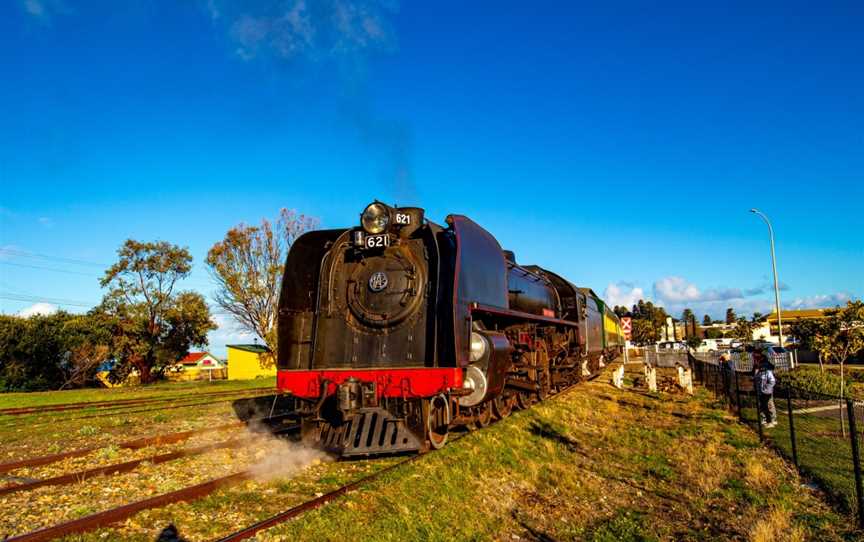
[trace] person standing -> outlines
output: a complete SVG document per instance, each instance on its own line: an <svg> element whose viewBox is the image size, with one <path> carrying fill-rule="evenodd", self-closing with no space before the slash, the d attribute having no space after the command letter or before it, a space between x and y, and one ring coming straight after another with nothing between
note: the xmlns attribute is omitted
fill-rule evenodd
<svg viewBox="0 0 864 542"><path fill-rule="evenodd" d="M724 387L727 397L731 398L733 394L732 389L732 383L734 378L735 368L734 364L731 359L730 354L725 352L721 354L719 359L724 381Z"/></svg>
<svg viewBox="0 0 864 542"><path fill-rule="evenodd" d="M773 366L764 354L760 352L753 353L754 364L757 368L754 377L754 387L757 391L759 395L759 403L760 423L767 428L774 428L777 424L776 410L773 398L773 390L776 383L776 379L773 373Z"/></svg>

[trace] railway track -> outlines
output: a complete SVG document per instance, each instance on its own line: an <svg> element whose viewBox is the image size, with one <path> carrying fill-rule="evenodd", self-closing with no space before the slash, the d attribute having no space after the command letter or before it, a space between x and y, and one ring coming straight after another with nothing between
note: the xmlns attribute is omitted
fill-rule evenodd
<svg viewBox="0 0 864 542"><path fill-rule="evenodd" d="M259 532L285 522L330 502L379 478L386 473L391 472L406 464L427 456L429 454L421 454L407 458L374 473L349 483L325 494L292 507L228 535L218 539L216 542L233 542L250 538L254 536Z"/></svg>
<svg viewBox="0 0 864 542"><path fill-rule="evenodd" d="M58 419L45 420L41 422L27 423L27 427L37 427L62 422L101 418L133 414L171 410L196 406L215 404L232 401L238 399L253 398L258 396L245 396L245 391L220 397L212 398L216 400L211 400L196 402L184 402L190 399L185 400L180 404L167 403L170 406L156 406L134 410L126 410L122 408L108 412L102 412L81 416L65 417ZM22 422L16 421L0 425L0 428L9 428L17 426ZM262 394L259 396L264 396L272 394L272 389L270 394Z"/></svg>
<svg viewBox="0 0 864 542"><path fill-rule="evenodd" d="M121 449L134 450L157 445L171 444L187 440L194 435L234 428L241 427L245 424L239 421L206 428L170 433L136 439L115 445ZM84 456L108 445L99 445L63 452L8 462L0 464L0 474L10 472L22 468L46 465L66 459ZM279 422L290 417L286 415L275 416L253 419L248 421L266 424Z"/></svg>
<svg viewBox="0 0 864 542"><path fill-rule="evenodd" d="M266 392L272 393L272 387L263 387L238 390L228 390L212 392L195 393L163 397L137 398L114 401L102 401L67 403L56 405L49 405L25 407L12 407L0 409L0 416L13 416L72 410L82 410L90 408L97 408L97 409L135 405L159 402L170 402L192 398L198 398L208 396L214 396L243 393Z"/></svg>
<svg viewBox="0 0 864 542"><path fill-rule="evenodd" d="M165 453L120 463L70 473L45 479L34 480L16 484L11 484L0 488L0 496L23 491L29 491L40 487L63 485L81 482L96 476L125 473L133 470L141 464L147 462L153 464L159 464L176 459L198 455L214 450L226 448L239 448L249 440L237 438L225 441L172 452Z"/></svg>
<svg viewBox="0 0 864 542"><path fill-rule="evenodd" d="M246 470L182 489L159 495L52 526L8 538L3 542L32 542L52 540L67 535L85 532L112 524L126 519L141 511L164 506L178 502L192 500L203 497L222 487L238 483L252 477L251 471Z"/></svg>
<svg viewBox="0 0 864 542"><path fill-rule="evenodd" d="M199 484L131 503L56 525L8 538L5 542L35 542L49 540L62 536L85 532L104 527L126 519L144 510L161 507L178 502L193 500L206 496L220 488L236 484L253 477L251 470L245 470ZM420 460L431 454L426 453L411 456L372 474L351 482L325 494L306 501L221 538L216 542L231 542L250 538L260 531L270 528L330 502L379 478L383 475L409 463ZM576 386L570 386L554 396L560 397ZM451 444L471 433L467 432L451 440Z"/></svg>
<svg viewBox="0 0 864 542"><path fill-rule="evenodd" d="M142 463L159 464L174 460L203 454L214 450L230 448L239 448L249 444L249 438L235 438L220 442L208 444L186 449L154 455L121 463L98 467L70 473L50 478L9 485L0 488L0 496L13 493L32 490L41 487L63 485L81 482L96 476L120 474L132 471ZM273 430L272 434L279 435L295 432L300 428L299 423Z"/></svg>

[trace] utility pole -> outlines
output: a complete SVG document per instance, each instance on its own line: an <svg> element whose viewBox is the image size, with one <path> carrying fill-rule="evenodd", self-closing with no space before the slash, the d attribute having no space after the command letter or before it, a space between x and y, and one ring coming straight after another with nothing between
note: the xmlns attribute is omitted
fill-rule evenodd
<svg viewBox="0 0 864 542"><path fill-rule="evenodd" d="M780 345L782 348L783 344L782 317L780 306L779 284L776 263L774 235L772 226L767 216L756 208L751 208L750 212L755 214L761 218L766 224L769 231L771 258L774 282L775 300L775 309L777 314L778 324L778 330Z"/></svg>

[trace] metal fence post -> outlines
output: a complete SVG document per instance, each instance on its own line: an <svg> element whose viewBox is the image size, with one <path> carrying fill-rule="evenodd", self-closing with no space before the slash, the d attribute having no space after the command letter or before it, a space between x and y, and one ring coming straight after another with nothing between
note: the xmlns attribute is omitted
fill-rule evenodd
<svg viewBox="0 0 864 542"><path fill-rule="evenodd" d="M787 386L786 388L787 396L787 406L789 422L790 436L793 461L797 469L799 466L796 438L793 415L793 410L791 398L791 387Z"/></svg>
<svg viewBox="0 0 864 542"><path fill-rule="evenodd" d="M736 402L738 410L739 421L744 421L743 415L743 411L741 407L741 398L739 384L739 374L736 369L734 373L735 377Z"/></svg>
<svg viewBox="0 0 864 542"><path fill-rule="evenodd" d="M848 398L846 400L847 406L852 452L853 465L855 478L855 484L859 524L859 527L864 528L864 493L862 493L862 478L859 447L854 408L854 403L852 399Z"/></svg>
<svg viewBox="0 0 864 542"><path fill-rule="evenodd" d="M758 382L757 383L754 378L754 387L756 399L756 420L758 431L759 438L760 442L763 441L764 437L763 433L761 397L760 386Z"/></svg>
<svg viewBox="0 0 864 542"><path fill-rule="evenodd" d="M712 370L714 383L713 389L714 387L714 393L716 399L719 395L718 382L718 378L719 374L716 366L712 366Z"/></svg>

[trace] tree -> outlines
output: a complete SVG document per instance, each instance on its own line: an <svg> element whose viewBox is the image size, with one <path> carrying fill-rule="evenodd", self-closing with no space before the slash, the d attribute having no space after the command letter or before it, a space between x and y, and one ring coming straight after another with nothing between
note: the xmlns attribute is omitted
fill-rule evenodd
<svg viewBox="0 0 864 542"><path fill-rule="evenodd" d="M736 322L737 318L733 308L729 307L731 308L727 308L726 315L726 324L732 324Z"/></svg>
<svg viewBox="0 0 864 542"><path fill-rule="evenodd" d="M175 291L179 281L187 277L191 270L192 258L187 249L163 241L144 243L129 239L118 250L119 261L106 271L99 284L110 289L105 295L99 310L110 323L111 335L110 352L116 363L110 375L114 381L122 380L133 368L137 370L141 383L150 383L163 376L165 369L187 354L190 347L207 345L207 332L216 329L204 298L199 293Z"/></svg>
<svg viewBox="0 0 864 542"><path fill-rule="evenodd" d="M753 314L752 321L755 322L759 321L763 316L764 315L760 312L754 312Z"/></svg>
<svg viewBox="0 0 864 542"><path fill-rule="evenodd" d="M844 394L844 365L849 358L864 350L864 301L849 301L845 308L826 311L826 317L820 324L812 340L817 350L824 359L838 363L841 370L841 401Z"/></svg>
<svg viewBox="0 0 864 542"><path fill-rule="evenodd" d="M690 328L691 320L694 320L695 316L692 310L688 308L685 308L682 313L682 319L684 323L685 337L691 336L695 336L695 328L691 333Z"/></svg>
<svg viewBox="0 0 864 542"><path fill-rule="evenodd" d="M821 326L821 321L816 319L794 320L790 325L789 335L794 338L798 344L799 348L807 350L816 350L814 339L816 335L819 331Z"/></svg>
<svg viewBox="0 0 864 542"><path fill-rule="evenodd" d="M99 367L109 359L111 338L110 333L110 319L104 314L95 310L85 315L70 316L69 320L65 323L67 355L65 361L61 366L65 375L63 384L58 389L63 389L69 387L81 387L94 380Z"/></svg>
<svg viewBox="0 0 864 542"><path fill-rule="evenodd" d="M32 391L56 388L63 379L63 373L60 367L65 357L63 322L68 318L68 314L62 311L52 315L36 315L26 318L15 316L0 316L0 388L7 390Z"/></svg>
<svg viewBox="0 0 864 542"><path fill-rule="evenodd" d="M694 335L690 335L685 341L689 348L694 349L698 348L702 343L702 339Z"/></svg>
<svg viewBox="0 0 864 542"><path fill-rule="evenodd" d="M643 345L655 343L658 339L658 333L652 322L646 319L633 320L633 328L632 332L633 342L639 345Z"/></svg>
<svg viewBox="0 0 864 542"><path fill-rule="evenodd" d="M702 324L703 322L703 326L708 326L712 325L712 320L709 315L705 314L703 317Z"/></svg>
<svg viewBox="0 0 864 542"><path fill-rule="evenodd" d="M218 305L233 316L244 329L259 336L272 354L277 351L277 333L276 326L280 286L288 250L295 240L305 232L317 228L318 220L283 208L274 224L264 218L259 226L250 226L242 223L228 231L224 239L213 246L207 254L207 263L212 275L219 286L214 299ZM267 356L265 363L273 364L273 356Z"/></svg>
<svg viewBox="0 0 864 542"><path fill-rule="evenodd" d="M98 367L108 359L109 329L103 320L94 314L72 315L62 311L48 316L36 315L26 318L11 316L0 316L0 389L30 391L84 386L93 380Z"/></svg>
<svg viewBox="0 0 864 542"><path fill-rule="evenodd" d="M743 317L737 319L735 327L733 331L733 336L744 341L751 341L753 333L756 327L756 323L749 321Z"/></svg>
<svg viewBox="0 0 864 542"><path fill-rule="evenodd" d="M715 339L722 338L724 333L720 330L715 328L712 328L705 331L705 338L708 339Z"/></svg>

